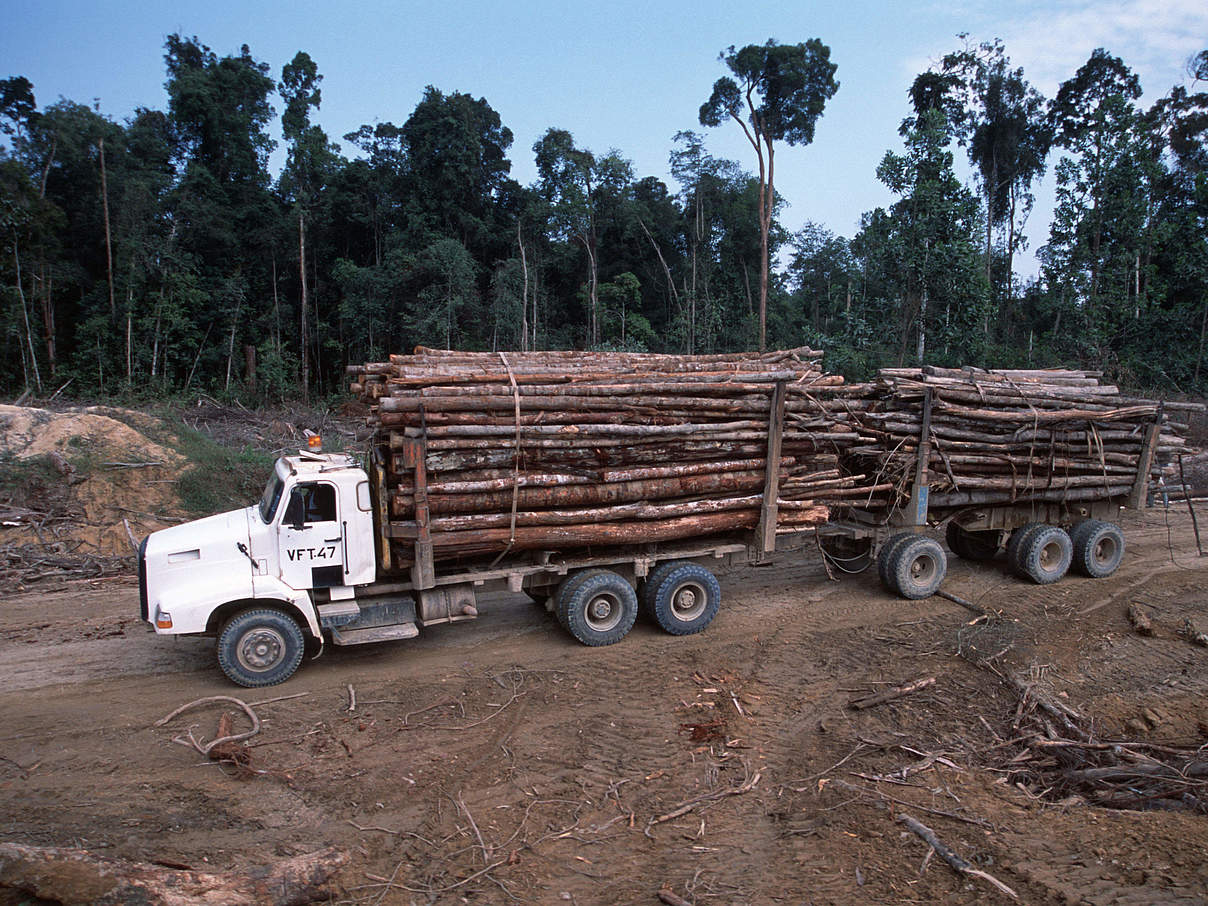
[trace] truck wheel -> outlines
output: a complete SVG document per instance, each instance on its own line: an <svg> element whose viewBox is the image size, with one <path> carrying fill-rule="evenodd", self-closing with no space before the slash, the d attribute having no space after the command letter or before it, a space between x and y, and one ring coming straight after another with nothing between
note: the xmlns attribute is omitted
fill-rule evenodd
<svg viewBox="0 0 1208 906"><path fill-rule="evenodd" d="M589 578L609 571L601 569L585 569L574 573L565 579L554 594L554 606L553 611L558 622L564 629L569 629L567 621L567 610L570 601L581 584Z"/></svg>
<svg viewBox="0 0 1208 906"><path fill-rule="evenodd" d="M943 549L934 538L918 535L895 549L890 566L889 577L892 591L908 599L919 599L931 596L938 588L946 573L946 559Z"/></svg>
<svg viewBox="0 0 1208 906"><path fill-rule="evenodd" d="M1025 540L1019 555L1019 563L1022 575L1038 584L1049 584L1057 581L1068 571L1072 557L1072 544L1070 536L1061 528L1054 526L1045 526L1030 534Z"/></svg>
<svg viewBox="0 0 1208 906"><path fill-rule="evenodd" d="M667 560L660 563L650 572L640 586L638 597L641 613L655 620L655 596L659 587L663 584L668 575L681 566L686 565L686 561Z"/></svg>
<svg viewBox="0 0 1208 906"><path fill-rule="evenodd" d="M246 687L262 687L278 684L291 677L300 664L305 649L305 637L295 620L280 611L269 609L255 609L241 612L227 622L219 635L217 643L217 657L219 665L226 676L236 684Z"/></svg>
<svg viewBox="0 0 1208 906"><path fill-rule="evenodd" d="M1125 549L1124 537L1119 525L1094 519L1081 522L1075 526L1071 534L1072 548L1072 567L1077 573L1094 578L1104 578L1113 574L1120 565Z"/></svg>
<svg viewBox="0 0 1208 906"><path fill-rule="evenodd" d="M721 591L718 581L712 572L698 564L686 562L668 564L674 568L659 576L657 585L647 586L651 599L650 611L658 625L672 635L686 635L700 632L708 626L717 614L720 605Z"/></svg>
<svg viewBox="0 0 1208 906"><path fill-rule="evenodd" d="M1009 569L1020 578L1027 578L1027 573L1022 560L1023 552L1026 548L1029 536L1048 527L1045 523L1029 522L1013 530L1007 544L1007 561Z"/></svg>
<svg viewBox="0 0 1208 906"><path fill-rule="evenodd" d="M912 532L902 532L891 536L883 543L877 557L878 575L882 585L890 590L895 591L891 583L891 565L895 552L904 544L919 536Z"/></svg>
<svg viewBox="0 0 1208 906"><path fill-rule="evenodd" d="M951 520L946 527L946 539L949 549L960 558L977 562L983 562L993 559L999 548L999 533L995 531L970 531Z"/></svg>
<svg viewBox="0 0 1208 906"><path fill-rule="evenodd" d="M618 642L631 630L637 615L637 599L634 590L627 580L617 573L605 570L592 570L574 589L565 602L565 624L568 631L583 644L590 646L601 646Z"/></svg>

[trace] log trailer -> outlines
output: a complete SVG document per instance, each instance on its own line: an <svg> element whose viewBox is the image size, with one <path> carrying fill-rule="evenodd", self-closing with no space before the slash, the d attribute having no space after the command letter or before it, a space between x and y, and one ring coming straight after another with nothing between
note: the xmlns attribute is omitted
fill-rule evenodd
<svg viewBox="0 0 1208 906"><path fill-rule="evenodd" d="M876 565L883 585L909 600L936 592L946 573L946 552L925 528L947 521L947 545L960 557L986 561L1005 545L1011 569L1039 583L1056 581L1071 567L1092 578L1112 575L1124 554L1124 538L1115 520L1121 506L1144 507L1159 421L1147 432L1127 497L1066 493L1058 499L1020 499L1010 505L929 504L930 395L926 401L908 506L891 508L834 507L813 525L785 524L778 514L785 393L781 384L771 395L763 479L757 514L739 530L717 531L706 517L696 534L661 534L655 519L640 542L611 540L605 531L599 543L556 549L557 527L550 529L546 547L521 549L508 543L493 560L441 561L434 559L427 490L425 437L377 436L365 463L344 453L324 453L318 445L278 459L259 504L155 532L142 541L138 556L141 616L157 633L214 636L218 665L232 682L249 688L280 683L292 676L307 652L317 657L326 642L341 646L413 638L424 627L476 619L479 592L522 591L546 607L578 642L595 647L621 641L641 611L671 635L689 635L705 629L717 614L721 597L716 568L763 563L778 553L819 545L837 565ZM390 513L387 474L407 470L414 517L403 522Z"/></svg>

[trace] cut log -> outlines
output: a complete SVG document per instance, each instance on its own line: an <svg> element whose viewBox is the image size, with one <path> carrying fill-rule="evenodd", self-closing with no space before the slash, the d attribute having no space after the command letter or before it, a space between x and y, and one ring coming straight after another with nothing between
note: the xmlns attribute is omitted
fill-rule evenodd
<svg viewBox="0 0 1208 906"><path fill-rule="evenodd" d="M221 873L169 868L147 862L127 861L98 856L86 850L35 846L0 841L0 886L22 890L44 899L67 903L134 903L156 906L293 906L328 900L332 893L324 888L327 881L349 859L346 853L330 848L243 870Z"/></svg>

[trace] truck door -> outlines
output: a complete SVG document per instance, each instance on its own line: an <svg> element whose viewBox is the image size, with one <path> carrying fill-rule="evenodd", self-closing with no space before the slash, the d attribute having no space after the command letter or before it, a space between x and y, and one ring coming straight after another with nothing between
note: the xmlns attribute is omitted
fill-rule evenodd
<svg viewBox="0 0 1208 906"><path fill-rule="evenodd" d="M286 584L297 589L324 588L344 585L344 543L339 516L337 489L331 482L299 482L292 489L280 525L281 577Z"/></svg>

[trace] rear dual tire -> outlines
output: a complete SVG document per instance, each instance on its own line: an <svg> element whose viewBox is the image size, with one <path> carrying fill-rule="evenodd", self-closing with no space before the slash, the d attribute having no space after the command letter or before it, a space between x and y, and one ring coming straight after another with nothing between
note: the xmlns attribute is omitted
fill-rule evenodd
<svg viewBox="0 0 1208 906"><path fill-rule="evenodd" d="M931 596L937 591L946 574L946 557L940 544L934 539L924 535L912 533L902 533L891 537L883 546L878 556L878 571L883 584L892 592L911 601Z"/></svg>

